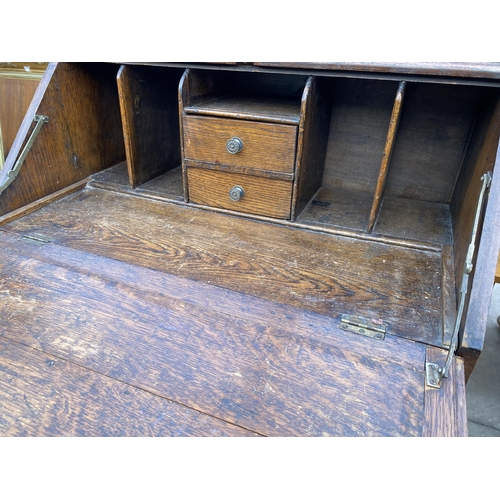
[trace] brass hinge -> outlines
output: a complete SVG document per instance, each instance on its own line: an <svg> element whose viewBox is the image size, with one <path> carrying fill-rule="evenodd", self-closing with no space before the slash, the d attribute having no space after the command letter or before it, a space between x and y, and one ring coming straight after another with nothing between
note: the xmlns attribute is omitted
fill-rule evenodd
<svg viewBox="0 0 500 500"><path fill-rule="evenodd" d="M381 320L369 320L363 317L354 315L342 314L340 319L341 319L339 326L340 329L346 330L351 332L380 340L384 340L388 325Z"/></svg>
<svg viewBox="0 0 500 500"><path fill-rule="evenodd" d="M22 241L35 245L43 245L51 242L51 239L44 235L36 233L31 233L27 235L23 235L20 239L20 241Z"/></svg>

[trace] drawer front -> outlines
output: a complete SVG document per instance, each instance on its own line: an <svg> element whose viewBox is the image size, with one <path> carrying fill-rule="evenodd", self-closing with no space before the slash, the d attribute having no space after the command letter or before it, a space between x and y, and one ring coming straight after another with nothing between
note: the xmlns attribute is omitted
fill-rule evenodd
<svg viewBox="0 0 500 500"><path fill-rule="evenodd" d="M252 176L248 175L195 168L187 168L189 201L194 203L246 213L267 216L275 218L286 219L290 218L290 213L292 190L292 181ZM243 190L243 196L236 201L231 198L230 193L233 189L233 197L237 198L241 192L239 188Z"/></svg>
<svg viewBox="0 0 500 500"><path fill-rule="evenodd" d="M294 172L297 126L250 121L186 115L183 118L184 150L185 159L196 160L211 163L256 168L256 169L291 173ZM242 150L232 155L227 149L227 142L234 138L238 138L242 144Z"/></svg>

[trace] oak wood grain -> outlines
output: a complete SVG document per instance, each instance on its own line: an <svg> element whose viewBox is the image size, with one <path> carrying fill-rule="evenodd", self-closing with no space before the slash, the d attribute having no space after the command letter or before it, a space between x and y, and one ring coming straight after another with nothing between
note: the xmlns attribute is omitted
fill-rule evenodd
<svg viewBox="0 0 500 500"><path fill-rule="evenodd" d="M16 179L0 196L0 215L10 212L81 180L96 172L116 164L125 159L124 143L120 118L116 78L117 67L113 64L95 63L59 63L49 65L42 79L17 135L5 164L4 174L11 169L31 131L35 114L49 116L49 122L45 124L30 150Z"/></svg>
<svg viewBox="0 0 500 500"><path fill-rule="evenodd" d="M63 436L70 437L92 437L215 436L255 436L256 434L196 411L132 386L47 353L28 347L0 336L0 436L51 437Z"/></svg>
<svg viewBox="0 0 500 500"><path fill-rule="evenodd" d="M233 120L191 115L184 115L183 120L184 148L185 158L211 163L251 167L259 169L286 172L294 172L295 154L297 127L288 125L253 122L242 120ZM243 148L238 154L232 154L227 151L226 146L227 141L235 136L243 141Z"/></svg>
<svg viewBox="0 0 500 500"><path fill-rule="evenodd" d="M195 168L187 168L190 202L202 205L211 206L242 212L264 215L271 217L286 219L290 218L290 211L292 191L292 182L287 180L266 178L240 174L232 172L225 172ZM244 191L244 197L237 201L233 201L228 194L234 186L241 186Z"/></svg>
<svg viewBox="0 0 500 500"><path fill-rule="evenodd" d="M135 188L153 178L181 165L181 151L178 112L178 98L177 93L182 71L176 68L171 69L128 66L122 64L117 76L117 80L120 102L120 107L131 187Z"/></svg>
<svg viewBox="0 0 500 500"><path fill-rule="evenodd" d="M146 267L205 282L253 296L334 317L344 314L358 314L370 318L382 318L391 325L391 333L442 346L441 256L437 253L284 227L180 206L171 205L94 189L88 189L2 227L19 234L34 232L46 233L59 244Z"/></svg>
<svg viewBox="0 0 500 500"><path fill-rule="evenodd" d="M164 275L149 271L137 282L132 274L142 275L142 268L80 252L56 265L48 262L60 251L70 254L75 251L52 244L40 247L29 245L4 233L1 240L18 248L19 252L5 252L3 244L0 274L4 292L0 306L8 318L0 327L2 336L79 365L112 378L260 434L278 436L421 435L423 420L423 346L398 339L403 357L396 362L383 343L372 345L372 339L360 338L338 342L339 332L325 338L318 335L311 315L301 326L302 331L297 334L293 321L284 316L269 324L261 320L250 320L242 299L227 310L218 299L226 294L214 286L209 294L207 286L190 282L190 300L176 297L175 287L157 287ZM156 275L155 287L150 287L147 276ZM218 305L218 309L200 305L208 300ZM11 273L14 262L23 273ZM274 306L267 302L267 315L271 315ZM351 345L364 345L364 349L350 350ZM249 298L250 311L254 306L253 299Z"/></svg>
<svg viewBox="0 0 500 500"><path fill-rule="evenodd" d="M467 437L467 423L465 396L465 386L463 362L461 358L455 357L451 364L448 377L443 379L440 389L425 386L425 422L423 428L423 437ZM426 361L443 366L447 356L447 352L436 348L428 347Z"/></svg>
<svg viewBox="0 0 500 500"><path fill-rule="evenodd" d="M379 175L377 181L373 202L369 217L367 231L372 232L374 226L379 213L390 163L395 143L397 131L401 115L402 107L406 85L406 82L402 81L399 86L396 94L387 137L382 158Z"/></svg>

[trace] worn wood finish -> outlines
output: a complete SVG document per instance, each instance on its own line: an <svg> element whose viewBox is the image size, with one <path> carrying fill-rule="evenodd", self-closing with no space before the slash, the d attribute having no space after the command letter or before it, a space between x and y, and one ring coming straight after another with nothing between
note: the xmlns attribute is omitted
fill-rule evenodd
<svg viewBox="0 0 500 500"><path fill-rule="evenodd" d="M490 62L491 63L477 62L472 63L466 62L418 62L408 63L402 62L380 63L369 62L353 63L329 62L259 62L254 65L278 68L318 69L323 70L346 71L357 71L383 73L396 73L467 78L483 78L500 79L500 63Z"/></svg>
<svg viewBox="0 0 500 500"><path fill-rule="evenodd" d="M402 81L399 86L396 95L388 132L381 163L380 170L377 182L372 206L369 217L367 231L372 232L374 226L380 210L386 181L396 137L396 135L401 115L402 107L406 85L406 82Z"/></svg>
<svg viewBox="0 0 500 500"><path fill-rule="evenodd" d="M449 374L443 381L440 389L425 386L425 422L423 430L423 436L426 437L438 436L443 437L467 437L468 433L467 424L465 400L465 383L463 359L455 357L450 367ZM447 355L446 351L431 347L427 347L427 352L426 361L443 366Z"/></svg>
<svg viewBox="0 0 500 500"><path fill-rule="evenodd" d="M19 154L23 144L29 135L35 114L41 114L49 117L49 122L44 125L29 153L17 178L0 196L0 216L77 182L98 171L113 165L125 159L124 146L116 87L116 66L109 64L77 64L61 63L49 65L39 86L5 163L4 172L10 170Z"/></svg>
<svg viewBox="0 0 500 500"><path fill-rule="evenodd" d="M385 190L387 196L408 198L446 204L450 201L464 151L477 108L481 92L479 88L471 87L407 83L404 106Z"/></svg>
<svg viewBox="0 0 500 500"><path fill-rule="evenodd" d="M452 218L448 205L409 199L385 196L380 211L373 233L374 234L404 238L417 241L433 243L440 245L449 245L453 243L452 226Z"/></svg>
<svg viewBox="0 0 500 500"><path fill-rule="evenodd" d="M32 100L40 81L39 79L34 80L0 76L0 120L4 154L7 157L26 113Z"/></svg>
<svg viewBox="0 0 500 500"><path fill-rule="evenodd" d="M196 168L188 168L188 178L190 202L202 205L217 207L242 212L264 215L271 217L286 219L290 218L290 213L292 189L292 181L259 177L230 172L225 172ZM244 191L244 197L237 201L233 201L228 194L234 186L241 186Z"/></svg>
<svg viewBox="0 0 500 500"><path fill-rule="evenodd" d="M0 337L0 371L2 375L0 383L0 436L48 437L65 436L99 437L112 436L116 437L163 436L255 436L251 432L196 411L132 386L47 353L20 344L12 340Z"/></svg>
<svg viewBox="0 0 500 500"><path fill-rule="evenodd" d="M88 184L88 179L85 179L76 183L29 204L2 216L0 216L0 225L16 220L39 209L75 192L84 188Z"/></svg>
<svg viewBox="0 0 500 500"><path fill-rule="evenodd" d="M169 69L128 66L122 65L118 73L117 78L124 138L131 187L134 188L164 173L181 165L181 156L177 93L182 71L176 68Z"/></svg>
<svg viewBox="0 0 500 500"><path fill-rule="evenodd" d="M91 176L88 185L139 196L172 201L180 201L184 199L183 194L183 186L181 168L180 166L161 175L135 188L130 187L128 171L126 162L121 163Z"/></svg>
<svg viewBox="0 0 500 500"><path fill-rule="evenodd" d="M254 122L185 115L183 119L184 151L184 158L212 163L248 167L264 170L278 171L292 173L294 169L297 127L286 125ZM243 148L238 154L232 154L227 151L226 146L227 141L235 136L243 141Z"/></svg>
<svg viewBox="0 0 500 500"><path fill-rule="evenodd" d="M159 203L90 188L3 227L21 234L36 232L48 235L59 244L201 281L208 281L218 286L333 317L343 314L359 314L368 318L382 318L391 325L390 331L394 334L440 346L442 338L441 281L441 258L438 252L430 252L284 227L185 207Z"/></svg>
<svg viewBox="0 0 500 500"><path fill-rule="evenodd" d="M306 314L297 331L295 322L287 318L289 311L292 319L301 313L293 308L278 308L275 321L249 320L254 308L263 308L267 317L272 317L273 307L263 301L234 296L218 288L181 280L178 286L157 286L167 276L115 261L59 247L53 244L40 247L26 244L3 233L1 281L10 291L2 302L2 314L9 310L9 321L0 326L3 336L105 375L259 434L278 436L421 435L423 422L423 369L424 346L396 339L401 355L396 361L393 351L380 342L333 329L325 336L318 334L314 315ZM22 274L7 272L13 266L24 269ZM187 292L185 285L190 289L189 299L179 298ZM324 321L317 317L319 329ZM156 286L151 286L150 274Z"/></svg>
<svg viewBox="0 0 500 500"><path fill-rule="evenodd" d="M323 81L311 77L307 81L302 99L300 116L301 116L298 132L294 190L292 198L292 208L291 219L295 220L320 188L322 182L330 118L331 107Z"/></svg>
<svg viewBox="0 0 500 500"><path fill-rule="evenodd" d="M224 95L222 96L212 97L205 100L198 100L195 105L184 107L185 113L215 116L226 118L240 119L294 125L298 125L300 120L300 103L298 99L288 98L258 97L260 98L237 95Z"/></svg>
<svg viewBox="0 0 500 500"><path fill-rule="evenodd" d="M331 85L331 93L333 102L323 181L323 186L367 193L373 198L379 171L395 96L398 86L395 82L361 80L335 79Z"/></svg>

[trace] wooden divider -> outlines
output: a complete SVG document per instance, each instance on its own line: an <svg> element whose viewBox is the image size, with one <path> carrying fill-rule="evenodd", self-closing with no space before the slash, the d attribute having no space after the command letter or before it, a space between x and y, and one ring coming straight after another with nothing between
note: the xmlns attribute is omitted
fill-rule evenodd
<svg viewBox="0 0 500 500"><path fill-rule="evenodd" d="M397 131L400 119L406 86L406 81L401 81L395 99L388 132L383 154L380 170L375 193L367 227L367 232L371 233L379 213L382 201L388 172L396 138Z"/></svg>

